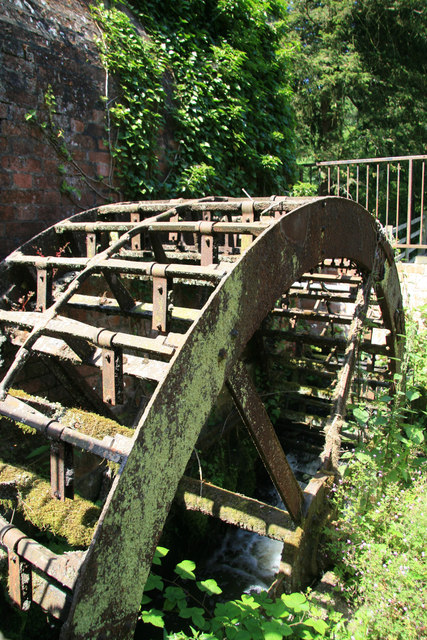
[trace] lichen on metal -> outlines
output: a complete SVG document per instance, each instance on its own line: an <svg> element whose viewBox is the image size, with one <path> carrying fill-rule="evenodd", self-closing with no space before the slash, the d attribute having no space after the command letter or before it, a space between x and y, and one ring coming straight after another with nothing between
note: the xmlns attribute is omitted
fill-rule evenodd
<svg viewBox="0 0 427 640"><path fill-rule="evenodd" d="M60 429L80 428L90 437L124 438L122 462L109 491L74 588L70 612L61 632L61 640L104 638L126 639L132 636L153 554L174 497L207 514L212 508L207 497L184 494L180 482L203 427L225 384L232 385L238 371L247 370L248 381L234 394L245 425L249 426L264 462L289 503L290 513L270 508L264 521L261 502L214 487L210 489L224 520L285 541L282 582L294 586L309 576L314 562L310 544L317 539L317 521L322 518L325 505L325 487L331 477L323 469L302 492L291 470L287 468L287 481L280 480L286 458L279 438L272 449L269 442L275 431L263 407L262 398L249 381L254 349L251 340L261 340L262 344L286 342L295 353L295 363L306 348L307 337L298 332L298 320L268 313L276 307L290 309L288 295L294 283L304 276L312 287L318 286L310 275L315 269L328 270L327 260L346 260L346 270L364 275L373 270L375 251L381 251L386 265L383 280L375 283L383 329L389 332L388 358L399 353L398 316L401 303L397 273L384 240L373 217L358 204L338 198L290 199L254 199L255 222L241 224L247 202L239 199L110 205L81 214L52 228L14 254L0 267L5 282L0 323L11 322L10 309L23 319L26 309L17 309L26 278L12 285L14 275L31 274L38 258L35 246L49 255L55 268L52 305L39 312L41 321L24 332L19 353L2 380L4 395L26 369L31 355L55 360L60 351L47 354L36 349L36 340L49 330L59 329L66 348L77 355L72 364L62 362L54 371L72 381L74 374L92 409L81 410L75 398L67 399L71 406L55 412L50 401L40 402L32 395L19 392L22 403L46 408L46 436L60 438ZM116 335L120 345L126 398L131 398L132 380L152 380L138 407L113 408L126 427L95 415L104 406L95 355L87 356L88 347L110 348ZM308 404L315 395L318 409L331 411L332 386L346 360L342 355L332 364L321 354L318 360L306 358L309 367L332 371L320 393L304 382L283 386L281 392ZM350 340L319 340L315 334L319 316L308 318L313 349L343 353ZM298 423L298 412L290 409L284 428L286 433L296 426L308 438L328 417L307 415L307 429ZM72 264L54 255L67 238L73 247L72 261L84 260L63 286L56 281ZM199 265L201 236L209 232L218 243L218 258L205 252L202 261L218 259L220 267ZM177 301L149 299L153 290L146 283L159 276L168 293L179 296ZM129 317L144 338L141 342L142 357L135 359L136 339L123 329ZM139 302L126 289L127 279L144 279ZM157 372L144 376L140 369L146 365L143 344L149 349ZM124 325L107 327L105 313L121 316ZM190 304L181 301L178 283L188 294L198 292ZM90 312L99 331L82 331ZM79 313L86 314L80 329L70 321L65 331L68 316L75 321ZM144 318L162 318L155 321L155 341ZM108 269L105 293L99 292L102 271ZM320 286L318 299L328 301L327 285ZM98 375L95 384L85 378L88 367ZM98 334L108 328L109 344L105 346ZM265 325L277 321L279 338ZM340 318L340 309L334 314L328 310L328 323ZM87 257L86 235L92 235L91 254ZM282 217L261 216L274 207ZM345 286L360 288L362 278ZM202 221L205 211L211 211L211 221ZM159 256L170 262L159 265ZM279 384L271 375L270 386ZM60 311L62 325L55 324ZM356 339L363 339L361 326ZM278 356L274 347L270 357Z"/></svg>

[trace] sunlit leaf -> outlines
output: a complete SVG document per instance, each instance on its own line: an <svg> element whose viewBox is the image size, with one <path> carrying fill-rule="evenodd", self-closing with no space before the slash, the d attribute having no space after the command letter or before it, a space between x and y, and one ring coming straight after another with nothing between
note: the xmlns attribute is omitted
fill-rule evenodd
<svg viewBox="0 0 427 640"><path fill-rule="evenodd" d="M153 558L153 564L158 565L162 564L161 563L162 558L166 556L167 555L169 551L167 548L163 547L157 547Z"/></svg>
<svg viewBox="0 0 427 640"><path fill-rule="evenodd" d="M311 618L304 621L304 624L313 628L314 629L323 636L328 628L328 626L325 621L319 619L315 619Z"/></svg>
<svg viewBox="0 0 427 640"><path fill-rule="evenodd" d="M369 418L369 413L365 410L358 407L356 407L353 411L353 416L356 421L362 426L366 425L367 422Z"/></svg>
<svg viewBox="0 0 427 640"><path fill-rule="evenodd" d="M306 599L304 595L300 593L292 593L294 594L287 595L285 594L281 596L281 599L288 608L297 611L301 610L301 607L306 604Z"/></svg>
<svg viewBox="0 0 427 640"><path fill-rule="evenodd" d="M194 575L194 570L196 566L194 562L190 560L185 560L175 566L175 573L177 573L181 578L195 580L196 578L195 573Z"/></svg>
<svg viewBox="0 0 427 640"><path fill-rule="evenodd" d="M141 616L142 620L146 623L151 624L156 627L163 628L165 624L163 618L163 612L155 609L150 610L145 612L141 612Z"/></svg>
<svg viewBox="0 0 427 640"><path fill-rule="evenodd" d="M216 581L212 579L209 579L204 581L198 582L197 583L198 586L201 591L206 592L211 595L218 595L222 593L222 590L218 585Z"/></svg>
<svg viewBox="0 0 427 640"><path fill-rule="evenodd" d="M407 391L406 392L406 396L409 401L410 402L411 402L419 398L421 395L418 389L411 389Z"/></svg>
<svg viewBox="0 0 427 640"><path fill-rule="evenodd" d="M268 621L263 624L263 631L265 640L281 640L281 638L286 637L292 635L292 629L289 625L275 621Z"/></svg>

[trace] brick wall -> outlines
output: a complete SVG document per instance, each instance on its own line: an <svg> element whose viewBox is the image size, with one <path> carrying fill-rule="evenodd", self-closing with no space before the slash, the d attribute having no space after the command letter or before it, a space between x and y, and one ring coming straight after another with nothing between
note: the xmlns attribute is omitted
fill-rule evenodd
<svg viewBox="0 0 427 640"><path fill-rule="evenodd" d="M108 185L111 173L110 155L105 145L105 109L101 97L104 93L105 72L101 65L94 40L99 32L89 13L89 0L1 0L0 5L0 259L43 229L57 221L80 211L105 202L113 194ZM46 121L46 111L43 107L45 94L50 85L57 102L57 112L54 116L55 128L64 132L58 143L64 142L74 161L65 163L36 122L26 120L25 115L32 110L37 110L39 122ZM64 181L81 192L64 193ZM103 176L103 183L98 180L98 176Z"/></svg>

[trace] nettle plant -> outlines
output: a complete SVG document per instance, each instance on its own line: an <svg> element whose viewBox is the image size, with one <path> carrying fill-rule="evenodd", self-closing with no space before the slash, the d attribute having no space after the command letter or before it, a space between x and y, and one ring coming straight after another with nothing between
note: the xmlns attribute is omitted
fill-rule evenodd
<svg viewBox="0 0 427 640"><path fill-rule="evenodd" d="M286 28L286 10L281 0L148 0L133 0L130 4L145 32L138 31L119 1L108 10L101 4L91 10L102 30L99 45L104 66L115 78L120 88L119 96L106 99L118 136L111 150L117 161L124 189L130 198L153 194L159 197L182 195L199 196L208 193L240 195L243 187L256 196L285 192L291 181L294 168L293 137L293 118L290 102L290 85L288 69L289 50L282 43ZM159 156L162 157L163 171L159 171Z"/></svg>
<svg viewBox="0 0 427 640"><path fill-rule="evenodd" d="M301 593L281 596L275 600L270 599L266 592L242 595L239 599L225 602L217 601L222 591L215 580L196 581L195 563L189 560L185 560L176 565L173 579L165 579L152 570L145 587L141 613L141 618L144 623L163 629L163 638L170 640L187 640L191 639L208 640L279 640L284 637L301 638L308 640L330 637L333 628L341 628L340 616L335 616L334 621L329 624L321 619L319 610ZM158 547L155 554L153 564L160 565L162 558L169 552L164 547Z"/></svg>

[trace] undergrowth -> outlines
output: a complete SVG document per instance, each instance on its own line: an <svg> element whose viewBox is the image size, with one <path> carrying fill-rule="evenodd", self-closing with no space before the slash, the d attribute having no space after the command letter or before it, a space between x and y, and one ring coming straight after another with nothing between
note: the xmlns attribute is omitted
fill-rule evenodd
<svg viewBox="0 0 427 640"><path fill-rule="evenodd" d="M397 390L393 397L381 393L374 408L359 406L352 409L358 428L364 430L365 438L355 451L347 454L349 461L341 479L333 489L337 518L328 527L326 549L341 580L341 591L356 611L347 629L354 640L369 638L381 640L414 640L427 637L427 551L425 545L425 534L427 523L427 480L425 475L427 458L425 438L426 420L426 396L427 330L409 320L407 324L407 339L406 352L400 374L396 376ZM427 307L423 311L425 323Z"/></svg>
<svg viewBox="0 0 427 640"><path fill-rule="evenodd" d="M196 581L195 563L188 559L176 565L173 579L165 579L152 570L145 587L141 621L163 630L160 636L165 640L279 640L283 637L313 639L328 637L328 624L321 619L319 610L302 594L298 593L282 596L274 600L268 597L267 592L244 594L239 599L223 602L217 600L222 591L215 580ZM162 559L169 551L159 546L155 555L154 564L159 565Z"/></svg>

